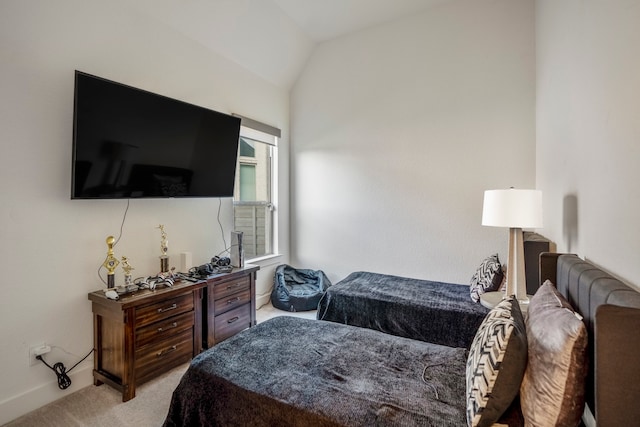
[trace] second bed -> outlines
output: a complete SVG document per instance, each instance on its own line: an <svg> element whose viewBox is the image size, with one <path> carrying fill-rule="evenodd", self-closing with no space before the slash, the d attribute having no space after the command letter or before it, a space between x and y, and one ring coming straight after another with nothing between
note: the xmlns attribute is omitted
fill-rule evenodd
<svg viewBox="0 0 640 427"><path fill-rule="evenodd" d="M471 299L468 285L464 285L408 278L368 272L355 272L328 289L318 305L317 319L372 329L407 338L454 347L469 348L476 332L489 310Z"/></svg>

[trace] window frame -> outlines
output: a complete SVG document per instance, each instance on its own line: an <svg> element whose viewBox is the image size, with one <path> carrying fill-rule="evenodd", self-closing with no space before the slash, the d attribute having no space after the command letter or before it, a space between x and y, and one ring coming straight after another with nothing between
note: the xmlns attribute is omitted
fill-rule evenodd
<svg viewBox="0 0 640 427"><path fill-rule="evenodd" d="M245 260L249 262L254 262L279 255L278 248L278 193L277 152L280 130L241 116L241 121L240 137L251 140L258 144L265 144L267 149L266 164L267 185L266 189L265 214L265 237L264 254L257 254ZM240 166L244 164L256 166L260 159L241 156L239 151L238 158L236 184L240 186ZM240 189L234 193L233 201L234 211L233 215L234 229L236 228L236 207L250 203L240 199Z"/></svg>

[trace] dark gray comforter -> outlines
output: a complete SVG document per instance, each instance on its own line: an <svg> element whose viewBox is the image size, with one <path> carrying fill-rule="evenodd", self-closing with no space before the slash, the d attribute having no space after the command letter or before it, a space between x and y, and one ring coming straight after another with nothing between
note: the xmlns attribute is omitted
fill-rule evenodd
<svg viewBox="0 0 640 427"><path fill-rule="evenodd" d="M445 426L466 426L465 403L465 367L467 353L465 349L447 347L389 335L376 331L328 322L282 316L250 328L195 357L174 393L164 426Z"/></svg>
<svg viewBox="0 0 640 427"><path fill-rule="evenodd" d="M395 335L448 346L469 348L477 330L489 310L471 300L468 286L464 285L422 280L367 272L355 272L329 288L319 303L317 315L318 319L373 329Z"/></svg>

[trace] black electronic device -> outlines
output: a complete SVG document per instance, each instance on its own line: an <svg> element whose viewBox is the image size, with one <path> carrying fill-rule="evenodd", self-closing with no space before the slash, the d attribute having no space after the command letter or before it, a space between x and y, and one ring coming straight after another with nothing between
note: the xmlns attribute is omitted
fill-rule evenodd
<svg viewBox="0 0 640 427"><path fill-rule="evenodd" d="M228 257L222 257L214 256L211 260L211 264L218 267L222 267L229 266L231 262L230 258Z"/></svg>
<svg viewBox="0 0 640 427"><path fill-rule="evenodd" d="M202 279L214 274L227 273L231 272L233 268L230 264L230 258L226 257L221 257L215 256L211 258L211 262L190 269L189 274L193 277L200 279Z"/></svg>
<svg viewBox="0 0 640 427"><path fill-rule="evenodd" d="M239 138L240 118L77 71L75 77L74 118L71 199L151 198L178 197L233 197Z"/></svg>

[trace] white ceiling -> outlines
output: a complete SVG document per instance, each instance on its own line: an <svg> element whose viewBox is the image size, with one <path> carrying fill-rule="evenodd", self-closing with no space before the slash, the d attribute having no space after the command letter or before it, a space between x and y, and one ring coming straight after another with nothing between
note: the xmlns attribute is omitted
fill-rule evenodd
<svg viewBox="0 0 640 427"><path fill-rule="evenodd" d="M229 59L277 86L287 88L292 86L314 48L319 43L370 27L423 11L435 5L452 0L181 0L140 0L125 3L136 8L138 12L157 20L183 35L192 39L209 49Z"/></svg>
<svg viewBox="0 0 640 427"><path fill-rule="evenodd" d="M428 8L448 0L273 0L312 40L319 42L329 40L356 31L390 21L415 13L423 11Z"/></svg>

